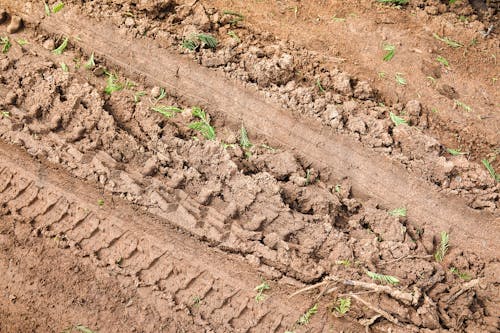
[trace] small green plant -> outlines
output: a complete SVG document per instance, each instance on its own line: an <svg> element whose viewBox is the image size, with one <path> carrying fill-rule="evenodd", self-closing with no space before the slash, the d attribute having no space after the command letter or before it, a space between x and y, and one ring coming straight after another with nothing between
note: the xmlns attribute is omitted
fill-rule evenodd
<svg viewBox="0 0 500 333"><path fill-rule="evenodd" d="M391 121L395 124L395 126L403 125L403 124L407 125L408 124L407 121L391 112L390 113L390 117Z"/></svg>
<svg viewBox="0 0 500 333"><path fill-rule="evenodd" d="M193 301L193 305L196 307L198 307L202 304L201 303L202 300L200 296L194 296L192 300Z"/></svg>
<svg viewBox="0 0 500 333"><path fill-rule="evenodd" d="M106 73L108 77L106 81L106 86L104 90L106 94L110 95L115 92L120 91L124 89L124 85L120 82L117 75L112 73Z"/></svg>
<svg viewBox="0 0 500 333"><path fill-rule="evenodd" d="M136 104L140 102L142 97L146 95L146 92L144 91L139 91L134 94L134 103L136 103Z"/></svg>
<svg viewBox="0 0 500 333"><path fill-rule="evenodd" d="M206 139L211 140L215 140L216 136L215 129L210 125L210 121L207 115L201 108L197 107L193 107L192 112L193 116L200 119L200 121L190 123L188 127L201 133Z"/></svg>
<svg viewBox="0 0 500 333"><path fill-rule="evenodd" d="M195 34L184 40L183 39L182 45L185 49L186 48L191 51L194 51L200 48L205 46L209 48L214 49L217 47L218 43L217 39L214 37L208 34Z"/></svg>
<svg viewBox="0 0 500 333"><path fill-rule="evenodd" d="M4 36L6 37L0 37L0 46L2 46L2 53L7 53L10 49L12 45L8 37Z"/></svg>
<svg viewBox="0 0 500 333"><path fill-rule="evenodd" d="M340 193L340 192L342 188L340 184L336 184L334 189L336 193Z"/></svg>
<svg viewBox="0 0 500 333"><path fill-rule="evenodd" d="M96 63L95 65L94 53L92 53L89 58L87 62L84 65L85 68L89 70L95 67Z"/></svg>
<svg viewBox="0 0 500 333"><path fill-rule="evenodd" d="M63 72L69 72L69 67L63 62L61 62L60 64L61 66L61 70L62 68Z"/></svg>
<svg viewBox="0 0 500 333"><path fill-rule="evenodd" d="M393 276L380 274L373 272L367 270L366 273L370 278L376 281L383 282L381 283L386 283L394 285L399 283L400 282L399 279Z"/></svg>
<svg viewBox="0 0 500 333"><path fill-rule="evenodd" d="M62 43L54 50L52 52L57 55L61 55L64 52L68 45L69 39L68 37L65 37Z"/></svg>
<svg viewBox="0 0 500 333"><path fill-rule="evenodd" d="M449 153L453 156L455 156L467 154L466 152L462 152L461 149L454 149L448 148L446 149L448 153Z"/></svg>
<svg viewBox="0 0 500 333"><path fill-rule="evenodd" d="M332 17L332 21L335 22L345 22L346 20L346 18L338 17L337 17L335 13Z"/></svg>
<svg viewBox="0 0 500 333"><path fill-rule="evenodd" d="M500 174L496 173L496 172L488 159L484 159L481 161L482 163L488 171L493 179L497 182L500 182Z"/></svg>
<svg viewBox="0 0 500 333"><path fill-rule="evenodd" d="M160 94L154 99L154 103L157 103L163 99L167 96L166 90L162 87L160 89Z"/></svg>
<svg viewBox="0 0 500 333"><path fill-rule="evenodd" d="M449 67L449 63L447 59L442 56L437 56L436 60L440 63L446 67Z"/></svg>
<svg viewBox="0 0 500 333"><path fill-rule="evenodd" d="M456 100L454 101L456 106L460 107L466 111L467 112L471 112L472 110L472 108L466 104L458 100Z"/></svg>
<svg viewBox="0 0 500 333"><path fill-rule="evenodd" d="M317 86L321 94L322 93L324 94L326 92L324 88L321 83L320 79L318 78L316 82L316 86Z"/></svg>
<svg viewBox="0 0 500 333"><path fill-rule="evenodd" d="M229 30L227 34L232 38L238 43L242 42L241 41L241 40L235 32L231 30L230 32Z"/></svg>
<svg viewBox="0 0 500 333"><path fill-rule="evenodd" d="M10 113L7 111L1 111L0 114L2 117L3 118L10 118Z"/></svg>
<svg viewBox="0 0 500 333"><path fill-rule="evenodd" d="M407 4L408 2L408 0L378 0L378 2L386 4L403 5Z"/></svg>
<svg viewBox="0 0 500 333"><path fill-rule="evenodd" d="M228 10L224 10L223 13L223 15L229 15L233 17L231 21L228 22L232 25L237 23L243 20L244 18L244 16L240 13L234 11Z"/></svg>
<svg viewBox="0 0 500 333"><path fill-rule="evenodd" d="M300 325L307 325L310 321L313 315L317 313L318 311L318 304L316 303L310 308L302 315L300 317L297 322Z"/></svg>
<svg viewBox="0 0 500 333"><path fill-rule="evenodd" d="M248 134L246 128L242 125L240 132L240 146L244 149L249 149L253 146L248 137Z"/></svg>
<svg viewBox="0 0 500 333"><path fill-rule="evenodd" d="M378 75L380 79L381 79L385 78L386 74L387 73L383 71L379 71L381 72L378 72Z"/></svg>
<svg viewBox="0 0 500 333"><path fill-rule="evenodd" d="M99 199L97 202L98 206L100 207L104 206L105 203L103 199Z"/></svg>
<svg viewBox="0 0 500 333"><path fill-rule="evenodd" d="M389 211L388 214L395 217L406 217L407 215L407 209L405 208L396 208L396 209Z"/></svg>
<svg viewBox="0 0 500 333"><path fill-rule="evenodd" d="M28 44L28 41L25 39L21 39L23 38L19 39L16 41L18 44L18 45L23 46Z"/></svg>
<svg viewBox="0 0 500 333"><path fill-rule="evenodd" d="M407 80L402 76L404 74L400 73L396 73L395 75L395 79L398 84L401 85L405 85L407 84Z"/></svg>
<svg viewBox="0 0 500 333"><path fill-rule="evenodd" d="M436 39L447 44L449 46L453 48L459 48L463 46L462 44L449 38L444 36L442 37L435 33L434 32L433 37Z"/></svg>
<svg viewBox="0 0 500 333"><path fill-rule="evenodd" d="M96 332L85 326L81 325L74 325L76 326L69 327L62 331L62 333L70 333L76 330L83 333L96 333Z"/></svg>
<svg viewBox="0 0 500 333"><path fill-rule="evenodd" d="M351 261L348 259L345 259L341 260L337 260L335 263L338 265L343 265L345 267L349 267L351 265Z"/></svg>
<svg viewBox="0 0 500 333"><path fill-rule="evenodd" d="M157 106L151 107L151 110L159 113L165 117L168 118L172 118L176 113L180 113L184 111L183 110L177 107L173 106L166 106L161 105Z"/></svg>
<svg viewBox="0 0 500 333"><path fill-rule="evenodd" d="M54 14L58 12L64 8L64 3L62 2L58 2L60 3L55 4L52 9L52 13L54 13Z"/></svg>
<svg viewBox="0 0 500 333"><path fill-rule="evenodd" d="M337 305L334 309L340 316L346 315L345 314L350 310L351 304L351 299L348 297L342 298L342 297L337 300L338 307Z"/></svg>
<svg viewBox="0 0 500 333"><path fill-rule="evenodd" d="M265 299L266 295L264 295L264 291L269 290L270 288L269 284L263 279L262 278L262 283L259 285L255 287L255 291L257 291L257 295L255 297L255 301L258 302L262 301Z"/></svg>
<svg viewBox="0 0 500 333"><path fill-rule="evenodd" d="M387 52L383 58L383 61L389 61L394 57L396 48L394 45L390 44L384 44L383 46L383 50Z"/></svg>
<svg viewBox="0 0 500 333"><path fill-rule="evenodd" d="M443 231L440 235L440 243L434 255L436 261L439 262L443 261L444 257L446 254L448 250L449 246L449 235L448 233Z"/></svg>
<svg viewBox="0 0 500 333"><path fill-rule="evenodd" d="M46 16L50 16L51 12L51 10L49 6L45 1L44 3L44 9Z"/></svg>
<svg viewBox="0 0 500 333"><path fill-rule="evenodd" d="M468 274L464 272L459 271L456 267L451 267L450 270L450 272L457 276L461 279L465 281L469 281L471 280L471 276Z"/></svg>

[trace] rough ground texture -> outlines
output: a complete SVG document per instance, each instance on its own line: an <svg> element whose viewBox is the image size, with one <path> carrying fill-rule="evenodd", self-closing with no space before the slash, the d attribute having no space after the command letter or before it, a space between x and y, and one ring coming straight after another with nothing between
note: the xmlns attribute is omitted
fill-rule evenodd
<svg viewBox="0 0 500 333"><path fill-rule="evenodd" d="M12 5L13 10L36 12L25 21L26 29L10 36L13 43L20 37L29 40L29 45L16 45L0 57L0 142L0 270L8 278L0 282L0 315L16 319L0 322L1 332L75 329L78 323L99 330L246 332L359 331L365 329L408 332L448 330L474 332L499 330L498 259L496 253L475 252L465 237L453 234L453 221L449 221L450 246L441 262L434 258L441 241L426 222L411 219L411 206L399 214L351 189L353 180L330 174L301 153L308 147L272 148L264 135L242 133L244 125L230 126L224 110L209 110L204 123L215 127L216 140L210 140L193 128L195 106L190 103L190 91L172 93L141 79L127 78L127 63L100 55L87 66L90 53L70 45L60 56L51 52L64 39L42 28L56 15L89 15L94 23L112 13L110 21L121 29L118 33L145 39L172 53L185 53L203 66L213 68L259 92L264 100L277 103L300 117L311 118L310 125L357 139L365 148L387 156L387 163L403 163L410 175L435 185L434 191L451 193L463 199L462 203L490 218L491 235L498 234L499 185L478 161L484 152L499 145L487 127L480 146L466 155L450 156L440 139L450 134L434 123L425 103L415 99L385 104L383 94L367 80L359 79L340 68L333 70L321 65L321 54L246 25L235 16L197 2L189 5L173 1L103 1L98 4L72 1L60 12L45 17L38 2ZM212 33L220 39L216 51L201 45L188 53L180 44L198 32ZM400 281L393 285L370 279L368 271L395 277ZM335 309L346 296L353 304L344 317ZM1 31L15 32L11 10ZM396 126L389 113L403 117L408 124ZM493 19L493 10L479 16L485 22ZM266 281L269 288L260 293L254 288ZM446 129L455 134L466 121ZM318 314L302 315L317 304ZM481 132L475 127L470 128L480 138ZM286 296L300 290L291 300ZM227 36L229 29L238 35Z"/></svg>

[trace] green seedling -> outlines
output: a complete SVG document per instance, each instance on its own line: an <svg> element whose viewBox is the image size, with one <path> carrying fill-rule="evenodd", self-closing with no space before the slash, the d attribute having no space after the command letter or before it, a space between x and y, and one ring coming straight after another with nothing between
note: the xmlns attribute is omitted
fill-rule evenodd
<svg viewBox="0 0 500 333"><path fill-rule="evenodd" d="M103 199L99 199L97 202L98 206L100 207L104 206L105 203Z"/></svg>
<svg viewBox="0 0 500 333"><path fill-rule="evenodd" d="M336 184L334 189L336 193L340 193L340 192L342 188L340 184Z"/></svg>
<svg viewBox="0 0 500 333"><path fill-rule="evenodd" d="M337 300L338 307L337 305L334 309L340 316L344 316L350 309L351 305L351 300L349 297L343 298L342 297Z"/></svg>
<svg viewBox="0 0 500 333"><path fill-rule="evenodd" d="M305 181L306 186L310 184L311 182L311 171L312 170L308 169L306 171L306 183Z"/></svg>
<svg viewBox="0 0 500 333"><path fill-rule="evenodd" d="M471 112L472 110L472 108L466 104L460 101L456 100L454 101L456 106L460 107L466 111L467 112Z"/></svg>
<svg viewBox="0 0 500 333"><path fill-rule="evenodd" d="M60 64L61 66L61 70L62 68L63 72L69 72L69 67L63 62L61 62Z"/></svg>
<svg viewBox="0 0 500 333"><path fill-rule="evenodd" d="M395 53L395 49L396 49L394 45L390 44L384 44L383 49L386 53L384 57L383 56L383 61L389 61L394 57Z"/></svg>
<svg viewBox="0 0 500 333"><path fill-rule="evenodd" d="M200 296L194 296L192 300L193 301L193 305L197 307L198 307L202 304L201 303L202 300Z"/></svg>
<svg viewBox="0 0 500 333"><path fill-rule="evenodd" d="M436 261L439 262L443 261L444 257L446 254L449 248L449 235L448 233L443 231L442 233L441 231L440 238L441 238L439 246L434 255Z"/></svg>
<svg viewBox="0 0 500 333"><path fill-rule="evenodd" d="M223 15L229 15L233 17L233 18L229 23L232 25L237 23L243 20L244 18L244 16L240 13L234 11L228 10L224 10L223 13Z"/></svg>
<svg viewBox="0 0 500 333"><path fill-rule="evenodd" d="M433 37L436 39L447 44L449 46L453 48L459 48L463 46L462 44L449 38L444 36L442 37L435 33L434 32Z"/></svg>
<svg viewBox="0 0 500 333"><path fill-rule="evenodd" d="M307 325L310 321L313 315L317 313L318 311L318 305L316 302L316 304L307 310L304 314L300 316L299 320L296 322L300 325Z"/></svg>
<svg viewBox="0 0 500 333"><path fill-rule="evenodd" d="M396 208L396 209L389 211L388 214L395 217L406 217L407 215L407 209L405 208Z"/></svg>
<svg viewBox="0 0 500 333"><path fill-rule="evenodd" d="M407 121L391 112L390 113L390 117L391 121L395 124L395 126L403 125L403 124L407 125L408 124Z"/></svg>
<svg viewBox="0 0 500 333"><path fill-rule="evenodd" d="M140 102L142 97L146 95L146 92L144 91L139 91L134 94L134 103L136 103L136 104Z"/></svg>
<svg viewBox="0 0 500 333"><path fill-rule="evenodd" d="M116 74L108 73L106 73L108 77L106 81L106 86L104 90L106 94L110 95L115 92L120 91L124 89L124 85L120 82Z"/></svg>
<svg viewBox="0 0 500 333"><path fill-rule="evenodd" d="M127 79L124 85L125 88L127 89L131 89L137 86L137 85L138 84L133 81Z"/></svg>
<svg viewBox="0 0 500 333"><path fill-rule="evenodd" d="M378 75L380 79L381 79L385 78L386 74L387 73L383 71L379 71L381 72L378 72Z"/></svg>
<svg viewBox="0 0 500 333"><path fill-rule="evenodd" d="M497 182L500 182L500 174L496 173L496 172L488 159L484 159L481 161L482 163L488 171L493 179Z"/></svg>
<svg viewBox="0 0 500 333"><path fill-rule="evenodd" d="M378 0L378 2L386 4L403 5L407 4L408 2L408 0Z"/></svg>
<svg viewBox="0 0 500 333"><path fill-rule="evenodd" d="M442 56L437 56L436 60L440 63L446 67L449 67L449 63L447 59Z"/></svg>
<svg viewBox="0 0 500 333"><path fill-rule="evenodd" d="M192 112L193 116L200 119L200 121L194 122L189 124L189 128L199 132L208 140L215 140L216 136L215 129L210 125L210 121L207 115L201 108L197 107L193 107Z"/></svg>
<svg viewBox="0 0 500 333"><path fill-rule="evenodd" d="M264 295L264 291L269 290L270 288L269 284L264 280L262 280L262 283L255 288L255 291L257 291L257 295L255 297L255 301L258 302L262 301L265 299L266 295Z"/></svg>
<svg viewBox="0 0 500 333"><path fill-rule="evenodd" d="M154 103L156 103L160 101L166 97L167 95L166 91L162 86L160 89L160 93L158 97L155 98Z"/></svg>
<svg viewBox="0 0 500 333"><path fill-rule="evenodd" d="M45 1L44 3L44 9L46 16L50 16L51 12L51 10L49 6Z"/></svg>
<svg viewBox="0 0 500 333"><path fill-rule="evenodd" d="M455 267L451 267L450 270L450 272L457 276L461 279L465 281L469 281L471 280L471 276L468 274L460 271Z"/></svg>
<svg viewBox="0 0 500 333"><path fill-rule="evenodd" d="M0 37L0 46L2 46L2 53L7 53L10 49L12 45L8 37Z"/></svg>
<svg viewBox="0 0 500 333"><path fill-rule="evenodd" d="M407 80L402 76L404 74L400 73L396 73L395 75L395 79L397 83L401 85L405 85L407 84Z"/></svg>
<svg viewBox="0 0 500 333"><path fill-rule="evenodd" d="M463 152L459 149L454 149L448 148L446 149L448 153L449 153L453 156L464 155L468 153L464 152Z"/></svg>
<svg viewBox="0 0 500 333"><path fill-rule="evenodd" d="M393 276L380 274L374 272L368 271L366 271L366 274L372 279L379 282L386 283L394 285L399 283L399 279Z"/></svg>
<svg viewBox="0 0 500 333"><path fill-rule="evenodd" d="M332 17L332 21L335 22L343 22L347 20L345 18L337 17L336 18L336 14L335 13Z"/></svg>
<svg viewBox="0 0 500 333"><path fill-rule="evenodd" d="M206 34L197 34L193 35L187 39L183 40L182 45L185 49L186 48L191 51L195 51L201 47L205 46L209 48L214 49L217 47L218 43L216 38L210 35Z"/></svg>
<svg viewBox="0 0 500 333"><path fill-rule="evenodd" d="M89 70L95 67L96 63L95 65L94 53L92 53L88 60L85 64L84 67Z"/></svg>
<svg viewBox="0 0 500 333"><path fill-rule="evenodd" d="M23 46L28 44L28 41L25 39L18 39L16 42L19 44L17 45Z"/></svg>
<svg viewBox="0 0 500 333"><path fill-rule="evenodd" d="M240 146L244 149L249 149L253 146L248 137L248 135L247 131L243 125L242 126L240 132Z"/></svg>
<svg viewBox="0 0 500 333"><path fill-rule="evenodd" d="M326 92L324 88L321 83L320 79L318 78L316 82L316 86L317 86L321 94L322 93L324 94Z"/></svg>
<svg viewBox="0 0 500 333"><path fill-rule="evenodd" d="M274 152L276 151L276 149L266 144L262 144L259 146L267 150Z"/></svg>
<svg viewBox="0 0 500 333"><path fill-rule="evenodd" d="M157 106L151 107L151 110L159 113L165 117L168 118L172 118L176 113L180 113L184 111L183 110L177 107L171 106L164 106L161 105Z"/></svg>
<svg viewBox="0 0 500 333"><path fill-rule="evenodd" d="M61 55L64 52L68 45L69 38L67 37L65 37L63 41L60 45L59 47L58 47L54 50L52 52L57 55Z"/></svg>
<svg viewBox="0 0 500 333"><path fill-rule="evenodd" d="M1 111L0 114L3 118L10 118L10 113L7 111Z"/></svg>
<svg viewBox="0 0 500 333"><path fill-rule="evenodd" d="M52 9L52 13L54 13L54 14L58 12L64 8L64 3L62 2L58 2L60 3L55 4Z"/></svg>
<svg viewBox="0 0 500 333"><path fill-rule="evenodd" d="M345 260L338 260L335 262L337 265L341 265L345 267L349 267L351 265L351 261L347 259L343 259Z"/></svg>
<svg viewBox="0 0 500 333"><path fill-rule="evenodd" d="M81 325L75 325L75 326L67 328L61 332L64 333L70 333L74 331L75 330L84 333L96 333L96 332L85 326Z"/></svg>
<svg viewBox="0 0 500 333"><path fill-rule="evenodd" d="M241 41L241 40L238 36L234 31L228 31L228 33L226 33L238 43L242 42Z"/></svg>

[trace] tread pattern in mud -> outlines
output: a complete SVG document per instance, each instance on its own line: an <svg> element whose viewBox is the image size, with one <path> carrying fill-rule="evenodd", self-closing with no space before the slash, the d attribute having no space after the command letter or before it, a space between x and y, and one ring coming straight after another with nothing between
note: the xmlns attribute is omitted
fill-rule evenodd
<svg viewBox="0 0 500 333"><path fill-rule="evenodd" d="M281 332L294 323L293 311L263 305L255 302L252 287L246 290L232 285L211 273L221 266L215 261L204 267L195 266L186 255L180 256L165 249L159 238L137 230L131 226L134 222L100 214L98 210L89 209L87 204L80 204L66 192L45 183L43 179L34 179L26 174L12 171L12 165L5 166L2 160L0 164L0 215L10 215L19 222L30 223L36 234L55 239L61 247L68 247L79 256L90 257L99 267L105 267L114 274L124 277L126 283L136 285L140 293L150 298L159 314L165 318L182 318L200 327L213 328L218 332L236 331L247 332Z"/></svg>

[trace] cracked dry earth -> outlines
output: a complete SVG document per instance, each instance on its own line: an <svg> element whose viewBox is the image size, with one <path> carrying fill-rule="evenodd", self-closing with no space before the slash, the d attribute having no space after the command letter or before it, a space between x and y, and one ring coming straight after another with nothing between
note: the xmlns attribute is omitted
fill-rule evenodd
<svg viewBox="0 0 500 333"><path fill-rule="evenodd" d="M0 34L3 48L0 63L0 332L497 332L499 328L499 261L500 184L495 178L500 150L497 75L498 34L488 26L497 24L498 2L465 1L452 5L437 1L415 1L398 9L367 0L352 5L337 0L328 3L152 0L65 1L62 10L55 1L41 2L0 0ZM477 41L456 52L432 36L433 32L466 43L468 37ZM382 63L381 42L399 43L392 64ZM376 73L383 70L388 75L405 71L408 84L402 87ZM448 67L435 61L437 54L451 61ZM491 165L492 173L484 167L483 159ZM214 46L205 36L217 38Z"/></svg>

